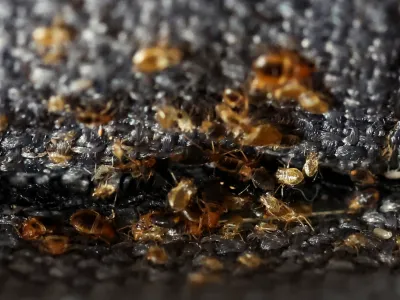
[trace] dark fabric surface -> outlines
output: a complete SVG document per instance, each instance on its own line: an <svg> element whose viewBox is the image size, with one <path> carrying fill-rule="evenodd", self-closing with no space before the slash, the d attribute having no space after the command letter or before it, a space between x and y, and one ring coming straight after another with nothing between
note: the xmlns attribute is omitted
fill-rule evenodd
<svg viewBox="0 0 400 300"><path fill-rule="evenodd" d="M209 297L261 299L267 294L282 299L293 296L299 299L314 297L334 299L346 296L368 298L396 296L398 292L396 270L399 263L396 235L398 231L399 183L381 176L388 170L398 168L398 138L395 125L399 116L400 6L396 0L374 1L357 0L217 1L164 0L128 1L118 0L24 1L0 0L0 113L8 116L9 126L0 136L0 225L1 297L5 299L72 299L143 298L156 299L166 297L204 299ZM358 188L349 180L348 171L358 167L367 168L380 177L377 185L381 198L377 206L356 215L312 218L315 233L302 225L251 239L250 230L243 233L244 239L225 240L215 235L201 239L171 238L164 243L171 260L166 267L157 267L144 261L143 256L149 246L129 239L109 247L104 242L75 237L72 251L58 258L38 252L35 243L21 241L14 227L26 216L50 216L66 220L78 208L93 207L106 215L110 215L114 199L98 200L91 197L94 186L92 177L97 166L112 163L112 142L115 137L126 139L134 148L134 156L138 158L153 155L161 162L152 181L139 183L129 176L121 176L116 209L116 223L122 227L150 209L164 209L167 205L165 196L173 183L166 168L172 169L176 175L195 177L200 189L207 189L211 176L210 169L162 163L170 156L186 149L191 140L200 145L206 138L197 132L185 134L162 130L154 119L153 106L169 103L193 113L198 123L220 102L221 92L225 87L237 87L244 83L250 72L252 59L275 47L295 50L315 64L318 71L312 80L316 90L329 91L334 105L326 115L311 115L294 106L274 108L268 102L254 110L255 118L264 119L301 137L301 143L285 151L260 151L266 155L273 169L291 159L291 165L301 168L307 151L317 151L320 157L321 175L301 188L306 197L311 198L317 193L313 206L318 211L341 209ZM77 36L69 46L66 58L57 65L44 65L30 36L35 27L50 24L56 13L77 30ZM74 105L105 104L112 100L115 110L114 120L104 127L104 136L98 137L98 129L80 125L70 111L54 114L46 111L49 97L60 94L68 95ZM158 73L145 75L132 71L132 57L137 49L164 39L186 51L181 64ZM197 288L187 283L187 274L198 269L196 258L202 255L213 255L225 262L221 285ZM76 131L72 158L64 168L53 164L44 153L51 139L70 130ZM350 234L360 232L366 236L368 246L356 251L335 250L334 243L341 242ZM237 266L236 257L246 251L257 252L266 262L266 266L256 271ZM372 234L375 227L385 228L393 233L393 238L382 240ZM78 92L73 83L82 78L93 80L92 88ZM382 154L389 141L394 149L390 160ZM303 197L294 191L287 191L291 202Z"/></svg>

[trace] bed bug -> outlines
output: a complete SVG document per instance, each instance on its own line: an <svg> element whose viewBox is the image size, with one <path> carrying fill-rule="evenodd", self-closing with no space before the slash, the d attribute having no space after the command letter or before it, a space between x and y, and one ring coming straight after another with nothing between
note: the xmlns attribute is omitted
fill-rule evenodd
<svg viewBox="0 0 400 300"><path fill-rule="evenodd" d="M282 138L282 133L274 126L270 124L260 124L254 126L248 127L248 131L247 129L240 138L240 144L247 146L265 146L280 145Z"/></svg>
<svg viewBox="0 0 400 300"><path fill-rule="evenodd" d="M65 253L68 249L70 245L69 244L69 238L66 236L52 235L48 235L43 238L40 242L40 250L43 252L48 253L52 255L60 255Z"/></svg>
<svg viewBox="0 0 400 300"><path fill-rule="evenodd" d="M285 204L280 200L275 197L270 193L265 193L264 195L260 196L260 201L261 203L265 208L268 214L274 216L279 216L282 210L285 206Z"/></svg>
<svg viewBox="0 0 400 300"><path fill-rule="evenodd" d="M179 212L185 210L188 205L197 192L197 188L194 183L194 179L188 179L184 178L173 188L172 188L168 194L168 201L170 206L174 211Z"/></svg>
<svg viewBox="0 0 400 300"><path fill-rule="evenodd" d="M126 145L125 144L125 140L121 139L115 139L113 144L112 147L112 151L114 156L121 162L126 155L127 152L129 154L134 148L134 147Z"/></svg>
<svg viewBox="0 0 400 300"><path fill-rule="evenodd" d="M153 157L149 157L141 160L131 159L128 163L119 165L117 168L122 171L131 173L132 177L138 179L142 179L145 181L147 181L153 176L154 172L154 167L156 163L156 159Z"/></svg>
<svg viewBox="0 0 400 300"><path fill-rule="evenodd" d="M89 209L82 209L74 213L70 218L70 224L79 232L86 235L89 235L95 238L98 238L109 244L116 239L116 232L111 222L105 217L101 215L97 212L93 210Z"/></svg>
<svg viewBox="0 0 400 300"><path fill-rule="evenodd" d="M375 177L369 170L365 169L355 169L350 172L350 176L353 182L363 186L368 185L372 185L376 183L376 179Z"/></svg>
<svg viewBox="0 0 400 300"><path fill-rule="evenodd" d="M109 182L103 182L105 183L101 183L94 188L92 195L94 198L101 199L106 199L110 197L117 192L117 188L119 187Z"/></svg>
<svg viewBox="0 0 400 300"><path fill-rule="evenodd" d="M318 154L314 152L312 152L308 154L308 155L302 169L303 173L308 177L313 177L318 171L319 162L318 161Z"/></svg>
<svg viewBox="0 0 400 300"><path fill-rule="evenodd" d="M215 162L215 166L222 171L234 174L239 176L241 180L245 182L252 181L253 185L256 187L266 191L269 190L273 190L275 186L275 181L273 177L268 173L264 167L255 167L259 164L257 160L249 160L243 152L244 151L238 151L243 155L243 159L231 155L233 151L228 152L229 156L225 155L220 156Z"/></svg>
<svg viewBox="0 0 400 300"><path fill-rule="evenodd" d="M226 208L222 205L215 203L207 203L203 201L202 202L204 207L201 207L202 215L201 213L200 221L201 225L205 227L206 228L211 229L219 227L219 221L221 216L225 211L226 213Z"/></svg>
<svg viewBox="0 0 400 300"><path fill-rule="evenodd" d="M300 213L295 212L295 211L287 206L285 206L286 212L278 217L277 219L282 222L285 223L285 229L287 228L289 224L295 222L300 224L304 227L306 223L309 226L312 231L314 231L314 229L309 219L304 215Z"/></svg>
<svg viewBox="0 0 400 300"><path fill-rule="evenodd" d="M241 236L240 234L242 225L244 221L242 217L237 215L232 217L225 223L221 229L221 232L224 239L233 239L237 236Z"/></svg>
<svg viewBox="0 0 400 300"><path fill-rule="evenodd" d="M289 80L288 82L281 86L275 89L272 94L273 98L279 102L280 103L293 100L297 101L301 95L308 92L308 88L304 85L299 83L299 81L295 80Z"/></svg>
<svg viewBox="0 0 400 300"><path fill-rule="evenodd" d="M255 74L255 82L251 82L252 89L257 88L268 92L272 92L275 89L285 84L290 80L295 79L299 81L303 81L309 78L314 71L314 68L308 63L303 60L297 53L289 51L278 51L276 52L272 52L259 56L253 63L252 69Z"/></svg>
<svg viewBox="0 0 400 300"><path fill-rule="evenodd" d="M166 235L168 230L167 229L153 224L152 219L152 215L157 212L150 212L146 214L141 216L140 216L139 220L131 225L131 231L134 241L162 241Z"/></svg>
<svg viewBox="0 0 400 300"><path fill-rule="evenodd" d="M344 239L342 243L338 243L339 247L343 245L355 250L358 254L360 248L364 248L368 246L369 241L365 236L364 234L360 233L353 233L355 234L351 234Z"/></svg>
<svg viewBox="0 0 400 300"><path fill-rule="evenodd" d="M61 46L66 44L73 40L74 36L74 30L66 24L60 17L54 18L51 26L47 27L38 27L32 32L32 37L36 44L46 47Z"/></svg>
<svg viewBox="0 0 400 300"><path fill-rule="evenodd" d="M132 61L135 68L137 70L140 72L147 73L158 72L180 63L183 57L183 53L180 49L172 47L160 46L155 46L157 47L144 48L137 51L134 55Z"/></svg>
<svg viewBox="0 0 400 300"><path fill-rule="evenodd" d="M221 103L217 105L216 104L215 109L216 115L221 119L225 126L228 131L236 138L240 136L245 132L249 132L252 128L250 122L251 120L247 117L240 114L236 112L230 107L225 103Z"/></svg>
<svg viewBox="0 0 400 300"><path fill-rule="evenodd" d="M229 210L232 211L236 211L241 210L247 205L251 202L251 197L248 195L235 195L229 193L227 193L223 195L224 202L224 206Z"/></svg>
<svg viewBox="0 0 400 300"><path fill-rule="evenodd" d="M254 228L255 232L260 234L265 233L273 232L277 231L278 227L276 224L269 222L261 222L257 224L256 224Z"/></svg>
<svg viewBox="0 0 400 300"><path fill-rule="evenodd" d="M146 256L146 260L156 265L165 265L168 261L168 256L164 248L157 246L150 246L147 252Z"/></svg>
<svg viewBox="0 0 400 300"><path fill-rule="evenodd" d="M32 33L32 38L35 43L36 47L38 51L43 57L43 61L50 64L52 63L56 63L65 56L66 52L66 46L74 39L76 35L76 31L72 27L67 25L60 17L55 17L53 21L52 25L48 27L37 27Z"/></svg>
<svg viewBox="0 0 400 300"><path fill-rule="evenodd" d="M299 169L295 168L278 168L278 169L275 174L277 181L283 185L294 186L299 184L303 182L304 180L304 176L302 172Z"/></svg>
<svg viewBox="0 0 400 300"><path fill-rule="evenodd" d="M196 221L185 220L185 233L190 236L196 239L198 239L198 237L202 236L204 229L204 228L200 222L201 221Z"/></svg>
<svg viewBox="0 0 400 300"><path fill-rule="evenodd" d="M359 212L362 209L374 207L380 199L380 194L378 190L374 188L369 188L359 192L358 190L352 197L348 203L348 212L353 213Z"/></svg>
<svg viewBox="0 0 400 300"><path fill-rule="evenodd" d="M5 131L7 129L8 125L8 119L7 115L3 114L0 114L0 133Z"/></svg>
<svg viewBox="0 0 400 300"><path fill-rule="evenodd" d="M291 208L282 201L278 199L271 194L267 193L260 197L260 201L265 208L266 212L265 217L271 217L276 220L285 223L285 229L291 222L299 222L303 227L305 222L312 230L314 230L310 222L306 216L302 213L298 213Z"/></svg>
<svg viewBox="0 0 400 300"><path fill-rule="evenodd" d="M38 218L34 217L30 217L23 222L18 231L19 234L22 239L27 240L35 240L43 236L47 233L47 229L46 227Z"/></svg>
<svg viewBox="0 0 400 300"><path fill-rule="evenodd" d="M92 128L107 124L112 120L114 115L116 111L113 107L113 101L108 101L104 108L96 109L93 107L76 107L75 112L75 116L77 121L85 125L90 128Z"/></svg>
<svg viewBox="0 0 400 300"><path fill-rule="evenodd" d="M96 185L92 194L94 198L102 199L106 199L110 197L117 192L119 188L120 178L120 174L116 172L116 168L106 165L100 165L96 170L92 179Z"/></svg>
<svg viewBox="0 0 400 300"><path fill-rule="evenodd" d="M228 105L231 109L237 112L241 115L243 116L247 116L248 115L249 105L249 101L247 96L243 93L237 90L232 89L230 88L226 88L223 93L223 102Z"/></svg>
<svg viewBox="0 0 400 300"><path fill-rule="evenodd" d="M57 96L51 96L48 101L47 106L48 112L53 113L57 113L65 111L67 105L64 97L60 95L55 95Z"/></svg>
<svg viewBox="0 0 400 300"><path fill-rule="evenodd" d="M192 132L195 128L195 127L188 113L180 109L178 109L170 105L165 105L157 108L156 115L155 113L155 118L160 125L164 129L171 129L177 127L183 132Z"/></svg>
<svg viewBox="0 0 400 300"><path fill-rule="evenodd" d="M54 138L52 139L51 139L49 144L46 150L50 161L56 164L62 165L66 165L72 158L72 153L71 142L67 140L62 140Z"/></svg>
<svg viewBox="0 0 400 300"><path fill-rule="evenodd" d="M261 266L264 262L258 255L254 253L247 252L242 254L236 260L242 265L248 268L252 269L256 269Z"/></svg>

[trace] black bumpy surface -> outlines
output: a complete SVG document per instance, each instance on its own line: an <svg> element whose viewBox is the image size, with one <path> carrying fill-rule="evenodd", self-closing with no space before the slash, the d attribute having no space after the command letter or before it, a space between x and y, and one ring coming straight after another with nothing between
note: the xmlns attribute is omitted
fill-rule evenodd
<svg viewBox="0 0 400 300"><path fill-rule="evenodd" d="M0 239L1 283L7 296L29 281L26 297L34 291L36 283L46 285L49 291L42 291L50 298L68 294L75 297L83 291L98 299L122 286L129 292L135 287L153 300L162 295L140 283L150 281L160 284L158 291L167 291L164 282L175 282L182 298L192 294L186 288L187 274L201 269L196 263L201 256L216 256L225 264L219 280L230 282L232 290L243 287L244 294L252 290L256 300L268 290L256 288L268 280L308 291L300 296L319 295L306 282L322 275L327 279L326 291L336 291L337 270L352 273L349 277L372 294L379 293L370 286L382 276L395 282L387 270L394 273L400 262L396 235L399 229L400 184L382 176L387 170L399 168L397 146L400 142L396 124L400 114L399 96L400 82L400 6L397 0L267 0L263 1L167 0L126 1L118 0L0 0L0 114L8 117L8 128L0 134ZM78 208L94 208L106 215L110 214L114 198L99 201L92 197L94 185L92 178L98 166L113 164L112 144L115 138L124 139L133 149L132 158L157 157L155 176L146 183L121 174L115 211L117 224L122 227L151 209L167 208L166 194L174 183L167 168L180 177L195 177L200 190L205 190L215 178L210 168L198 165L188 167L167 162L171 155L185 151L189 144L206 144L206 137L198 132L183 134L177 131L164 131L154 119L155 107L169 103L191 113L196 124L200 124L221 100L221 92L227 87L239 87L248 79L254 58L272 48L293 49L314 63L318 71L313 78L315 89L329 92L333 106L327 114L314 115L292 106L278 108L266 102L254 111L255 118L262 119L301 137L300 144L284 151L257 149L275 169L290 160L292 165L301 168L307 151L319 152L321 174L302 188L307 199L317 195L313 205L316 210L340 209L353 192L358 190L346 174L354 168L367 168L378 176L381 200L377 206L355 215L321 216L312 219L315 232L300 224L260 236L245 230L240 238L227 240L213 234L198 240L172 235L164 244L170 258L168 264L162 267L146 262L143 257L151 243L137 243L121 234L121 242L110 246L100 241L77 237L69 253L56 257L40 253L34 244L19 239L15 226L26 216L49 216L66 220ZM32 32L38 26L48 25L57 13L78 32L64 60L55 66L44 64L31 38ZM184 50L184 58L180 64L157 73L143 74L132 70L132 57L139 48L155 44L163 39ZM111 100L115 113L112 121L103 127L104 135L98 136L98 130L79 123L71 111L48 113L48 99L63 94L74 107L104 106ZM51 162L46 154L51 139L74 130L71 159L64 167ZM265 267L254 271L237 264L237 256L247 251L256 252L265 260ZM355 250L335 247L350 234L360 232L367 238L367 246ZM381 239L372 233L375 227L384 228L394 235L388 239ZM212 294L223 295L218 288L196 295L200 298ZM288 193L294 201L303 195L291 189ZM82 79L92 81L90 88L80 89ZM383 152L390 144L394 153L388 158ZM372 274L356 276L362 271L372 272L381 269L376 277ZM391 289L387 282L379 282L380 290ZM274 287L275 294L287 294L283 288ZM239 191L247 185L237 182Z"/></svg>

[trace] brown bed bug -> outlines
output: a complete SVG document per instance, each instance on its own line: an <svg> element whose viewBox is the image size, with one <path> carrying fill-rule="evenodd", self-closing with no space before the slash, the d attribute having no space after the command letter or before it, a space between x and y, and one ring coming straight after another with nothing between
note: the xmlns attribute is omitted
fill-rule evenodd
<svg viewBox="0 0 400 300"><path fill-rule="evenodd" d="M132 61L134 68L140 72L147 73L158 72L180 63L183 57L183 52L179 48L163 46L154 46L156 47L144 48L139 50L133 55Z"/></svg>
<svg viewBox="0 0 400 300"><path fill-rule="evenodd" d="M184 178L173 188L172 188L168 194L168 201L170 206L174 211L179 212L185 210L189 204L191 200L197 193L197 188L194 183L193 179Z"/></svg>
<svg viewBox="0 0 400 300"><path fill-rule="evenodd" d="M318 154L314 152L312 152L307 155L305 163L304 163L302 171L308 177L312 177L316 175L318 171L319 163L318 158Z"/></svg>
<svg viewBox="0 0 400 300"><path fill-rule="evenodd" d="M69 238L66 236L52 235L48 235L43 238L40 242L40 247L39 247L41 251L52 255L60 255L65 253L69 248L70 247L69 242Z"/></svg>
<svg viewBox="0 0 400 300"><path fill-rule="evenodd" d="M279 183L283 185L294 186L299 184L303 182L304 180L304 176L302 172L299 169L295 168L278 168L278 169L275 174L276 178Z"/></svg>
<svg viewBox="0 0 400 300"><path fill-rule="evenodd" d="M100 239L109 244L116 239L116 232L110 221L105 217L101 215L97 212L91 209L82 209L74 213L70 218L70 224L79 232L83 234L88 235Z"/></svg>
<svg viewBox="0 0 400 300"><path fill-rule="evenodd" d="M24 221L21 225L19 230L18 231L21 238L25 240L34 240L38 239L43 236L47 233L47 229L45 225L37 218L35 217L30 217Z"/></svg>

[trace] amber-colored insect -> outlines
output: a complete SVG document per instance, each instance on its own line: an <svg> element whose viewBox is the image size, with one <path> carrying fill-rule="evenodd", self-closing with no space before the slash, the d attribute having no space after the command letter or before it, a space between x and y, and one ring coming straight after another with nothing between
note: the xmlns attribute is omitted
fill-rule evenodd
<svg viewBox="0 0 400 300"><path fill-rule="evenodd" d="M132 177L137 179L139 178L145 180L143 181L147 181L153 176L154 172L154 169L153 169L156 163L156 159L153 157L148 157L148 158L140 160L132 159L127 163L118 165L117 168L118 170L131 173Z"/></svg>
<svg viewBox="0 0 400 300"><path fill-rule="evenodd" d="M70 42L74 37L74 30L68 26L59 18L55 18L52 25L49 27L39 27L34 30L32 34L33 39L37 45L48 47L59 46L65 45Z"/></svg>
<svg viewBox="0 0 400 300"><path fill-rule="evenodd" d="M8 125L8 117L4 114L0 114L0 132L4 132L7 129Z"/></svg>
<svg viewBox="0 0 400 300"><path fill-rule="evenodd" d="M159 265L163 265L167 263L168 261L168 256L164 248L162 248L158 246L150 246L148 250L146 256L147 261L151 262L152 264Z"/></svg>
<svg viewBox="0 0 400 300"><path fill-rule="evenodd" d="M188 205L197 192L197 188L194 183L194 179L188 179L184 178L178 183L176 187L172 188L168 194L168 201L170 206L174 211L179 212L185 210Z"/></svg>
<svg viewBox="0 0 400 300"><path fill-rule="evenodd" d="M162 128L167 130L178 127L182 132L191 132L196 128L192 121L188 113L182 110L169 105L163 105L165 106L158 107L155 116L155 118Z"/></svg>
<svg viewBox="0 0 400 300"><path fill-rule="evenodd" d="M71 27L65 24L62 18L56 17L53 21L52 25L48 27L39 27L34 30L32 34L33 41L34 41L38 51L43 57L44 63L56 63L65 56L66 46L74 39L76 34L75 30Z"/></svg>
<svg viewBox="0 0 400 300"><path fill-rule="evenodd" d="M71 142L67 140L61 140L57 139L53 138L55 139L51 139L49 144L47 148L47 153L50 160L52 162L56 164L63 165L67 164L72 158Z"/></svg>
<svg viewBox="0 0 400 300"><path fill-rule="evenodd" d="M113 107L113 102L109 100L103 109L98 110L93 107L81 108L83 107L76 107L75 112L75 116L77 121L91 128L107 124L112 120L114 115L116 111Z"/></svg>
<svg viewBox="0 0 400 300"><path fill-rule="evenodd" d="M135 148L124 144L125 141L120 139L115 139L115 140L112 146L112 151L114 156L120 161L122 161L128 151L128 153L130 152Z"/></svg>
<svg viewBox="0 0 400 300"><path fill-rule="evenodd" d="M369 240L361 233L353 233L355 234L351 234L344 239L342 243L338 243L339 247L343 245L355 250L358 254L360 248L364 248L368 246L368 244Z"/></svg>
<svg viewBox="0 0 400 300"><path fill-rule="evenodd" d="M255 225L254 229L256 233L262 233L260 234L267 232L272 232L277 231L278 227L276 224L269 222L260 222L259 224Z"/></svg>
<svg viewBox="0 0 400 300"><path fill-rule="evenodd" d="M303 166L303 173L308 177L313 177L318 171L319 162L318 161L318 154L314 152L310 152L306 158L305 164Z"/></svg>
<svg viewBox="0 0 400 300"><path fill-rule="evenodd" d="M247 96L243 93L237 90L232 89L230 88L226 88L223 93L223 102L228 105L231 109L237 112L241 115L245 117L248 115L249 105L249 101Z"/></svg>
<svg viewBox="0 0 400 300"><path fill-rule="evenodd" d="M137 51L133 57L132 61L135 68L137 71L145 73L158 72L180 63L183 57L183 54L181 50L177 48L161 46L155 46L157 47L145 48L141 49Z"/></svg>
<svg viewBox="0 0 400 300"><path fill-rule="evenodd" d="M150 212L147 214L143 215L139 218L138 222L131 224L131 231L134 241L162 241L167 233L167 229L153 224L152 221L152 216L156 212Z"/></svg>
<svg viewBox="0 0 400 300"><path fill-rule="evenodd" d="M303 109L314 114L321 114L326 113L329 109L329 105L322 95L309 89L309 83L312 73L316 70L312 66L303 60L295 52L283 51L279 53L272 53L261 56L254 61L253 68L255 76L251 83L251 90L256 91L262 91L266 92L275 99L279 101L296 100Z"/></svg>
<svg viewBox="0 0 400 300"><path fill-rule="evenodd" d="M244 266L251 269L255 269L261 266L264 262L257 254L248 252L241 255L237 258L237 261Z"/></svg>
<svg viewBox="0 0 400 300"><path fill-rule="evenodd" d="M296 100L300 97L299 96L309 91L306 86L301 84L300 84L298 80L290 80L287 82L282 86L278 87L274 90L273 91L272 95L274 99L275 99L281 103L283 103L287 101Z"/></svg>
<svg viewBox="0 0 400 300"><path fill-rule="evenodd" d="M282 135L280 131L274 126L270 124L261 124L254 126L250 127L242 136L240 140L241 144L247 146L268 146L279 145L282 139Z"/></svg>
<svg viewBox="0 0 400 300"><path fill-rule="evenodd" d="M40 246L40 250L46 253L48 253L52 255L60 255L65 253L68 249L70 245L69 244L69 238L66 236L53 235L49 235L44 237L41 241Z"/></svg>
<svg viewBox="0 0 400 300"><path fill-rule="evenodd" d="M366 189L361 192L356 192L355 194L350 200L348 204L348 212L353 213L359 212L361 210L367 208L375 207L380 198L380 194L378 190L374 188L369 188L367 189Z"/></svg>
<svg viewBox="0 0 400 300"><path fill-rule="evenodd" d="M89 209L82 209L74 213L70 218L70 224L79 232L83 234L89 235L95 238L98 238L109 244L116 239L116 232L111 222L105 217L101 215L97 212L93 210Z"/></svg>
<svg viewBox="0 0 400 300"><path fill-rule="evenodd" d="M56 95L58 96L51 96L48 101L47 107L49 112L54 113L62 112L66 110L66 102L64 97L60 95Z"/></svg>
<svg viewBox="0 0 400 300"><path fill-rule="evenodd" d="M243 134L243 132L249 132L251 129L250 119L236 112L230 107L225 103L221 103L215 106L215 111L217 116L221 119L225 126L228 131L236 138Z"/></svg>
<svg viewBox="0 0 400 300"><path fill-rule="evenodd" d="M18 231L21 238L25 240L35 240L43 236L47 233L47 229L46 227L38 218L34 217L30 217L22 223L21 227Z"/></svg>
<svg viewBox="0 0 400 300"><path fill-rule="evenodd" d="M203 202L204 206L204 207L201 208L202 214L200 218L200 224L206 228L211 229L219 227L219 221L221 216L225 211L226 213L226 208L223 206L216 203L209 203Z"/></svg>
<svg viewBox="0 0 400 300"><path fill-rule="evenodd" d="M270 193L266 193L260 197L260 201L261 203L265 208L268 214L274 216L279 216L281 213L282 209L286 209L286 205L280 200L275 197Z"/></svg>
<svg viewBox="0 0 400 300"><path fill-rule="evenodd" d="M117 186L107 182L103 183L101 183L95 187L93 192L92 195L95 198L102 199L106 199L110 197L114 194L115 194L117 190Z"/></svg>
<svg viewBox="0 0 400 300"><path fill-rule="evenodd" d="M245 194L245 195L236 196L232 194L225 194L227 195L223 195L224 203L224 205L228 210L233 211L237 211L242 209L247 205L250 203L252 198L248 195Z"/></svg>
<svg viewBox="0 0 400 300"><path fill-rule="evenodd" d="M206 269L210 271L216 272L221 271L224 269L224 266L222 262L218 259L214 257L203 257L200 262L202 267L203 266Z"/></svg>
<svg viewBox="0 0 400 300"><path fill-rule="evenodd" d="M223 238L228 239L233 239L237 236L241 236L240 234L243 222L244 222L242 217L237 215L231 218L225 223L221 229L221 231Z"/></svg>
<svg viewBox="0 0 400 300"><path fill-rule="evenodd" d="M203 233L203 227L200 221L195 221L185 220L185 233L190 236L196 239L202 235Z"/></svg>
<svg viewBox="0 0 400 300"><path fill-rule="evenodd" d="M216 156L217 160L214 162L216 167L221 170L239 176L242 181L246 182L251 180L255 187L265 190L273 190L275 186L275 181L273 177L268 173L264 167L258 167L258 160L249 160L243 152L244 151L240 151L242 154L244 159L239 159L238 157L232 156L232 154L228 152L231 156L224 155L220 156Z"/></svg>
<svg viewBox="0 0 400 300"><path fill-rule="evenodd" d="M120 175L116 171L114 167L106 165L101 165L97 167L94 175L92 179L96 185L92 194L93 198L103 199L107 199L118 191L119 185Z"/></svg>
<svg viewBox="0 0 400 300"><path fill-rule="evenodd" d="M355 169L350 172L350 174L352 181L360 185L364 185L362 186L368 185L372 185L376 183L376 179L374 175L368 170L364 169Z"/></svg>
<svg viewBox="0 0 400 300"><path fill-rule="evenodd" d="M289 224L293 222L299 222L303 227L305 222L312 230L314 230L310 222L307 217L301 213L298 213L288 206L282 201L278 199L269 193L267 193L260 197L260 201L266 209L266 213L265 215L267 218L272 217L277 220L286 224L285 227Z"/></svg>
<svg viewBox="0 0 400 300"><path fill-rule="evenodd" d="M276 86L281 86L291 79L295 79L303 81L309 78L314 71L314 69L310 64L306 62L296 53L289 51L281 51L279 52L271 52L267 54L259 56L253 63L253 70L255 73L257 79L262 82L264 89L272 91Z"/></svg>
<svg viewBox="0 0 400 300"><path fill-rule="evenodd" d="M303 182L304 180L304 176L302 172L299 169L295 168L278 168L278 169L275 174L276 178L279 183L283 185L294 186L299 184Z"/></svg>

